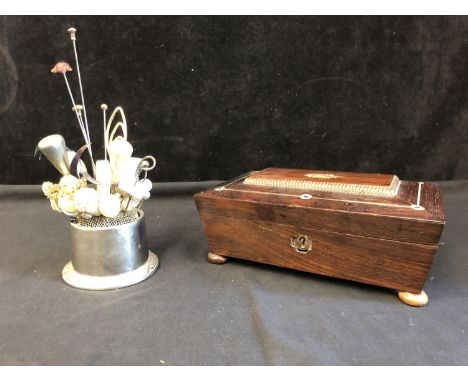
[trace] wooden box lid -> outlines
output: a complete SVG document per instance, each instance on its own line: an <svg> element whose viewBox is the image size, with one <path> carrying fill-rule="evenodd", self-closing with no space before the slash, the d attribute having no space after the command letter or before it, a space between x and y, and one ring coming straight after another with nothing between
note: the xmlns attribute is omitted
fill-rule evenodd
<svg viewBox="0 0 468 382"><path fill-rule="evenodd" d="M245 175L195 196L199 207L213 214L255 220L263 220L280 224L299 226L357 235L424 244L437 245L445 220L442 202L442 196L438 187L430 183L403 181L394 175L272 168L262 170Z"/></svg>

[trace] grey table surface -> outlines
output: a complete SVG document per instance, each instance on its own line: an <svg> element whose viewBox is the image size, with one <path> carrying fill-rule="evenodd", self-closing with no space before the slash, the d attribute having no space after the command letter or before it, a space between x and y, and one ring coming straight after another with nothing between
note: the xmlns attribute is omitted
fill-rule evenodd
<svg viewBox="0 0 468 382"><path fill-rule="evenodd" d="M393 291L375 287L235 260L221 266L208 263L206 259L208 248L193 198L193 192L212 186L215 182L156 184L152 197L144 206L150 248L159 255L161 266L154 276L139 284L117 290L102 292L85 291L68 287L61 279L61 269L69 259L69 229L66 217L53 212L38 186L0 186L0 203L2 210L0 225L0 365L352 365L453 365L468 364L468 268L467 243L468 181L440 182L444 195L447 224L425 288L431 301L425 308L412 308L401 303Z"/></svg>

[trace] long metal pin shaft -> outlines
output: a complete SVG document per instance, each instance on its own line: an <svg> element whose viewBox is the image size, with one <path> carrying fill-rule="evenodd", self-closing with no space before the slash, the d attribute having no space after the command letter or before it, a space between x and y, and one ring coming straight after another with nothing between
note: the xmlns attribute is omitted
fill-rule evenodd
<svg viewBox="0 0 468 382"><path fill-rule="evenodd" d="M90 145L89 138L87 135L82 121L77 110L76 106L70 86L67 78L65 73L63 73L63 74L65 81L70 97L71 101L73 105L73 110L74 110L80 127L86 144Z"/></svg>
<svg viewBox="0 0 468 382"><path fill-rule="evenodd" d="M76 40L72 38L73 48L74 48L75 60L77 69L79 84L83 110L85 127L88 138L89 144L89 151L92 163L93 171L95 177L95 171L95 165L93 157L91 143L87 118L85 102L84 97L82 84L79 64L77 51L76 44Z"/></svg>
<svg viewBox="0 0 468 382"><path fill-rule="evenodd" d="M84 124L82 115L79 111L78 116L78 118L83 131L85 131L84 128ZM89 138L88 139L87 144L90 145Z"/></svg>
<svg viewBox="0 0 468 382"><path fill-rule="evenodd" d="M104 129L104 137L106 134L106 111L104 111L104 121L103 125ZM104 148L105 156L105 160L107 160L107 142L105 142ZM107 139L105 136L105 141L107 141Z"/></svg>
<svg viewBox="0 0 468 382"><path fill-rule="evenodd" d="M106 119L106 115L107 105L104 104L100 106L103 112L103 128L104 136L104 148L105 160L107 160L107 145L106 126L107 126Z"/></svg>

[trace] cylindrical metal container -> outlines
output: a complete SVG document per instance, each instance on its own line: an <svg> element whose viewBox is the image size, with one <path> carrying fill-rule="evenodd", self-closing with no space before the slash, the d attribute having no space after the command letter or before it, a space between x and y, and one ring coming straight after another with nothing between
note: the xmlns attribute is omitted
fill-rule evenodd
<svg viewBox="0 0 468 382"><path fill-rule="evenodd" d="M72 286L83 289L99 290L112 289L128 286L144 280L153 274L159 265L157 256L147 249L146 231L143 211L138 210L128 214L121 215L116 218L94 217L90 219L80 219L70 223L71 231L72 260L64 267L62 274L64 281Z"/></svg>

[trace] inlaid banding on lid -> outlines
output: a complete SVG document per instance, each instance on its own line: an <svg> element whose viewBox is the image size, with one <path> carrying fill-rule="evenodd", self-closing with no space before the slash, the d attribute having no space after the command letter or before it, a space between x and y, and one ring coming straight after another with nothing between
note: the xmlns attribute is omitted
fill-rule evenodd
<svg viewBox="0 0 468 382"><path fill-rule="evenodd" d="M313 191L339 193L344 193L361 195L391 197L397 195L400 183L399 177L392 175L384 175L376 174L370 179L362 174L350 173L338 173L318 171L314 172L301 170L297 170L293 173L289 172L282 174L281 171L273 171L268 169L256 173L248 177L244 180L244 184L248 185L278 188L299 189Z"/></svg>

